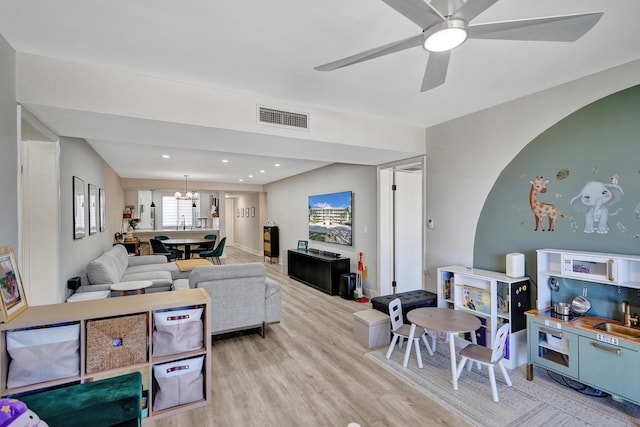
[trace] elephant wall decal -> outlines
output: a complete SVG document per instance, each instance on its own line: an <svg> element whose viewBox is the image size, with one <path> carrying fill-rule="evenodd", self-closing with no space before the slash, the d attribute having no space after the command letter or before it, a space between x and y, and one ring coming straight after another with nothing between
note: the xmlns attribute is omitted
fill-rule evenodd
<svg viewBox="0 0 640 427"><path fill-rule="evenodd" d="M573 209L585 215L585 224L584 233L591 233L596 232L600 234L606 234L609 230L608 223L609 211L608 206L618 202L623 198L623 191L621 187L615 184L606 184L596 181L592 181L585 184L579 195L575 196L570 203Z"/></svg>

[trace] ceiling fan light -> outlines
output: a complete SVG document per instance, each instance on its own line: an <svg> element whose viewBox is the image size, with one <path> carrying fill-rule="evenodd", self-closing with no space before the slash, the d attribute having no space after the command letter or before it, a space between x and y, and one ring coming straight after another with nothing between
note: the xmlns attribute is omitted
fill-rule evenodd
<svg viewBox="0 0 640 427"><path fill-rule="evenodd" d="M424 32L425 40L423 44L424 49L430 52L444 52L449 51L459 46L466 41L468 36L466 23L464 20L456 19L451 19L428 29Z"/></svg>

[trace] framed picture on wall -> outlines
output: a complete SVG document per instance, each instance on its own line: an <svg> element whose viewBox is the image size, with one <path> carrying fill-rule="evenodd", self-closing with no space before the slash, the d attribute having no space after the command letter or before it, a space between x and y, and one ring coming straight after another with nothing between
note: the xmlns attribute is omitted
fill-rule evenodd
<svg viewBox="0 0 640 427"><path fill-rule="evenodd" d="M12 247L4 247L0 249L0 294L1 292L0 305L0 321L9 322L28 307L25 293L18 269L14 253Z"/></svg>
<svg viewBox="0 0 640 427"><path fill-rule="evenodd" d="M245 217L247 217L248 219L249 215L249 208L245 208Z"/></svg>
<svg viewBox="0 0 640 427"><path fill-rule="evenodd" d="M251 207L251 217L255 217L255 207Z"/></svg>
<svg viewBox="0 0 640 427"><path fill-rule="evenodd" d="M81 178L74 176L73 179L73 221L74 239L80 239L85 237L85 197L84 182Z"/></svg>
<svg viewBox="0 0 640 427"><path fill-rule="evenodd" d="M243 219L244 217L244 208L240 208L240 215Z"/></svg>
<svg viewBox="0 0 640 427"><path fill-rule="evenodd" d="M100 232L104 232L106 229L106 196L104 188L99 188L99 198L98 202L99 206L99 228Z"/></svg>
<svg viewBox="0 0 640 427"><path fill-rule="evenodd" d="M89 200L89 235L97 234L98 226L97 224L98 220L98 200L97 187L93 184L88 184Z"/></svg>
<svg viewBox="0 0 640 427"><path fill-rule="evenodd" d="M240 216L240 209L236 209L236 217L239 218Z"/></svg>

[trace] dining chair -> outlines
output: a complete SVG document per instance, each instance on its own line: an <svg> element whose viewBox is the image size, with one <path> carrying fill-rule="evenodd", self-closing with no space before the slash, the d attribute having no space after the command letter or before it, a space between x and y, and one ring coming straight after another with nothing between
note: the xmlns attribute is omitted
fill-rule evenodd
<svg viewBox="0 0 640 427"><path fill-rule="evenodd" d="M222 256L224 248L226 241L226 236L221 239L221 240L216 248L212 250L203 251L199 254L201 258L210 258L214 264L221 265L220 257Z"/></svg>
<svg viewBox="0 0 640 427"><path fill-rule="evenodd" d="M507 385L512 387L512 383L503 363L507 337L509 333L509 324L507 323L498 329L494 342L493 349L488 348L477 344L471 344L459 351L461 359L457 368L456 376L459 378L463 370L466 363L469 362L472 366L473 362L477 362L481 365L487 366L488 370L493 400L495 402L499 402L494 367L497 365L500 369Z"/></svg>
<svg viewBox="0 0 640 427"><path fill-rule="evenodd" d="M175 254L178 259L182 259L183 257L184 251L179 249L176 247L170 247L166 245L164 245L171 253ZM170 240L169 236L163 235L158 235L154 236L154 239L162 241L165 240Z"/></svg>
<svg viewBox="0 0 640 427"><path fill-rule="evenodd" d="M405 338L409 339L411 325L406 324L404 323L401 300L398 298L394 298L389 304L389 313L391 321L391 330L393 334L393 338L389 346L386 356L387 360L390 358L396 346L401 349ZM423 368L421 353L419 344L421 338L430 355L433 355L433 351L427 339L427 332L423 328L423 332L419 335L414 335L413 342L416 352L417 361L419 368Z"/></svg>
<svg viewBox="0 0 640 427"><path fill-rule="evenodd" d="M151 239L149 240L153 254L165 255L169 261L175 260L179 258L178 255L170 251L162 241L157 239Z"/></svg>
<svg viewBox="0 0 640 427"><path fill-rule="evenodd" d="M205 239L209 239L213 240L210 242L198 245L198 247L194 248L191 249L191 253L199 253L204 251L213 250L215 247L217 236L216 234L208 234L203 237Z"/></svg>

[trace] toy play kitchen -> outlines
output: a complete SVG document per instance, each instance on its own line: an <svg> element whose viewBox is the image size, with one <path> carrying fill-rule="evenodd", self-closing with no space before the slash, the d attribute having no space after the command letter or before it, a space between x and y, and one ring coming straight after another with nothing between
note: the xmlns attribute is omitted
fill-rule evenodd
<svg viewBox="0 0 640 427"><path fill-rule="evenodd" d="M608 393L614 398L640 404L640 348L640 329L636 312L640 310L640 257L636 256L559 250L555 249L542 249L537 251L537 274L538 292L537 309L527 311L527 336L528 350L527 380L533 380L533 365L539 366Z"/></svg>

